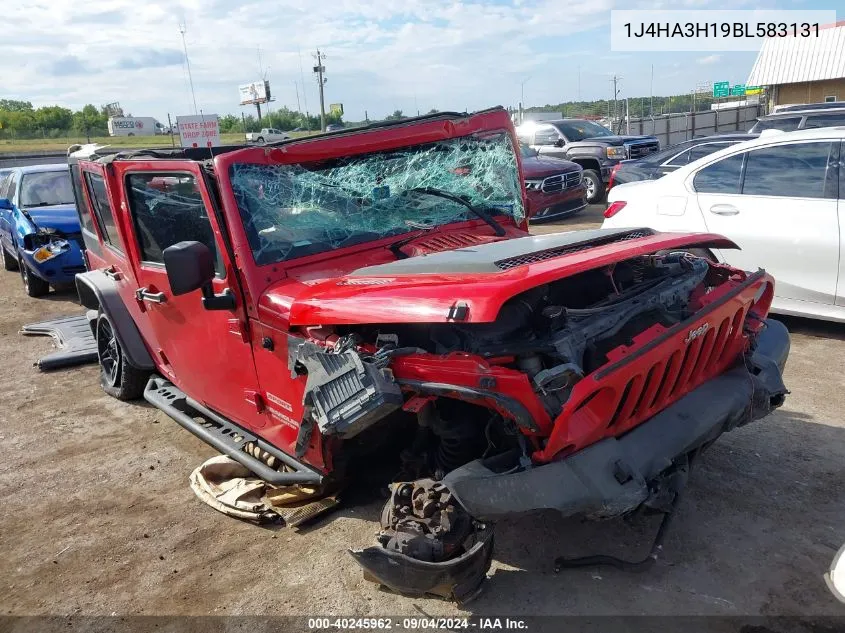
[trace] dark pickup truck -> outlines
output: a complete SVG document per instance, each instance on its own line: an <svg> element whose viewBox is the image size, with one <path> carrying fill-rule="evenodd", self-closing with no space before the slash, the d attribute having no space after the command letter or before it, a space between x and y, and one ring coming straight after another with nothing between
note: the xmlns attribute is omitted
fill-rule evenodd
<svg viewBox="0 0 845 633"><path fill-rule="evenodd" d="M659 140L653 136L616 135L598 123L581 119L560 119L538 122L526 122L519 126L516 131L520 140L538 151L542 155L569 160L583 166L583 179L587 189L587 202L591 204L601 202L606 192L606 187L613 169L621 160L642 158L660 149Z"/></svg>

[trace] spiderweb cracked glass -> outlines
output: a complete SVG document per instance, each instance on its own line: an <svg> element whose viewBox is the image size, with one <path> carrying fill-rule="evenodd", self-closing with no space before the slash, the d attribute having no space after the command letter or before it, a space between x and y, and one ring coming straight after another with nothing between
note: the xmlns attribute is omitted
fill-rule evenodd
<svg viewBox="0 0 845 633"><path fill-rule="evenodd" d="M476 217L464 204L419 190L425 188L459 196L472 205L500 214L510 215L519 223L524 217L516 158L509 137L503 133L482 138L465 137L393 151L354 156L318 163L283 165L236 164L231 167L230 180L256 261L260 265L317 253Z"/></svg>

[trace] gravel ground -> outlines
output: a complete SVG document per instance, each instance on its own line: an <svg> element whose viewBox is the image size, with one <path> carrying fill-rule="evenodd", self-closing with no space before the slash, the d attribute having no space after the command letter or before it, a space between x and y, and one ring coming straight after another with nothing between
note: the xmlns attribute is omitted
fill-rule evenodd
<svg viewBox="0 0 845 633"><path fill-rule="evenodd" d="M845 538L845 429L841 416L845 387L845 326L795 319L786 321L794 339L785 379L792 392L783 408L767 419L726 435L701 458L665 543L665 555L652 570L637 575L609 569L553 572L553 557L606 553L636 557L647 548L657 523L653 521L629 526L621 522L593 524L543 514L497 524L495 560L483 595L463 609L445 601L410 599L384 592L365 580L345 549L372 544L381 501L344 507L307 530L265 529L225 517L197 501L187 484L188 473L215 452L145 402L124 404L102 394L94 365L48 374L37 372L32 363L52 347L47 339L26 339L16 333L23 323L80 312L71 293L54 293L42 300L25 298L18 275L4 272L0 276L0 439L6 456L0 467L1 518L0 603L4 614L118 615L207 614L308 615L593 614L845 615L845 609L827 591L821 576ZM567 222L537 228L543 232L595 226L601 209L593 208Z"/></svg>

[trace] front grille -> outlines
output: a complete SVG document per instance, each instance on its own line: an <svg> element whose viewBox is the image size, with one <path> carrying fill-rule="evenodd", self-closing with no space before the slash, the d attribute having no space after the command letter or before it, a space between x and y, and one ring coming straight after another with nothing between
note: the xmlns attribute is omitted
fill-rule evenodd
<svg viewBox="0 0 845 633"><path fill-rule="evenodd" d="M659 150L659 142L656 141L652 142L647 142L632 144L628 145L628 150L629 158L634 159L643 157Z"/></svg>
<svg viewBox="0 0 845 633"><path fill-rule="evenodd" d="M552 433L540 459L544 461L573 453L608 436L618 437L665 409L702 384L728 370L747 349L749 338L744 329L745 319L757 293L767 282L763 273L750 277L738 287L729 290L687 321L668 329L656 324L633 340L608 353L609 363L578 382L556 420Z"/></svg>
<svg viewBox="0 0 845 633"><path fill-rule="evenodd" d="M540 188L545 193L553 193L573 188L580 184L582 176L580 171L566 173L548 177L543 180Z"/></svg>
<svg viewBox="0 0 845 633"><path fill-rule="evenodd" d="M495 265L501 270L508 270L515 267L531 264L566 255L608 244L655 235L651 229L637 229L628 232L577 244L530 253L496 261Z"/></svg>

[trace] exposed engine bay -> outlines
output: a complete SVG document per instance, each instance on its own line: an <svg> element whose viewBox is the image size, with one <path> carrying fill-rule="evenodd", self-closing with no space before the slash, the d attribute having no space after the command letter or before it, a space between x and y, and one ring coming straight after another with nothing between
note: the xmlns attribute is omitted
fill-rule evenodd
<svg viewBox="0 0 845 633"><path fill-rule="evenodd" d="M494 323L399 324L383 326L351 326L338 330L329 349L310 344L301 345L290 362L308 377L305 399L316 427L322 434L350 440L403 407L402 381L395 380L391 369L395 361L419 354L475 356L528 377L531 387L552 419L560 413L576 383L608 363L608 353L657 323L666 329L689 318L698 309L690 303L727 279L729 272L685 251L639 256L531 289L506 302ZM515 423L471 397L462 398L457 392L446 398L423 397L405 410L416 414L418 427L414 441L404 449L403 478L440 477L471 460L506 453L518 454L517 463L530 464L531 445Z"/></svg>
<svg viewBox="0 0 845 633"><path fill-rule="evenodd" d="M489 543L480 536L493 525L479 522L489 517L547 507L604 518L625 515L641 507L669 513L686 479L671 473L683 473L702 446L683 444L669 448L666 462L648 475L614 454L614 433L610 428L623 413L629 429L702 383L707 372L715 376L734 366L738 372L732 383L748 389L748 367L768 360L740 362L748 347L743 329L734 327L747 313L728 304L711 326L701 315L742 292L752 304L770 289L760 272L750 276L684 251L638 256L537 286L506 301L493 323L451 323L343 326L324 337L327 346L302 345L291 359L293 369L308 375L305 399L313 424L323 435L340 439L347 454L379 445L404 420L413 430L398 447L401 460L382 519L379 546L353 553L370 577L400 592L469 596L480 583L489 564ZM552 442L554 433L571 422L560 419L580 382L602 373L627 354L658 347L673 334L671 356L652 365L646 376L626 375L627 385L596 398L601 408L578 424L604 424L575 458L593 462L570 473L567 459L538 464L537 457ZM784 390L776 364L775 379L738 393L725 412L714 410L712 423L722 432L768 413L782 402ZM443 570L470 569L469 576L444 581ZM753 402L750 417L738 403L747 397ZM410 585L403 584L416 573L424 580ZM538 407L530 411L524 403L534 400ZM759 288L753 301L749 296L751 286ZM667 419L679 414L666 409ZM404 572L396 572L399 558ZM502 478L513 481L502 488Z"/></svg>

